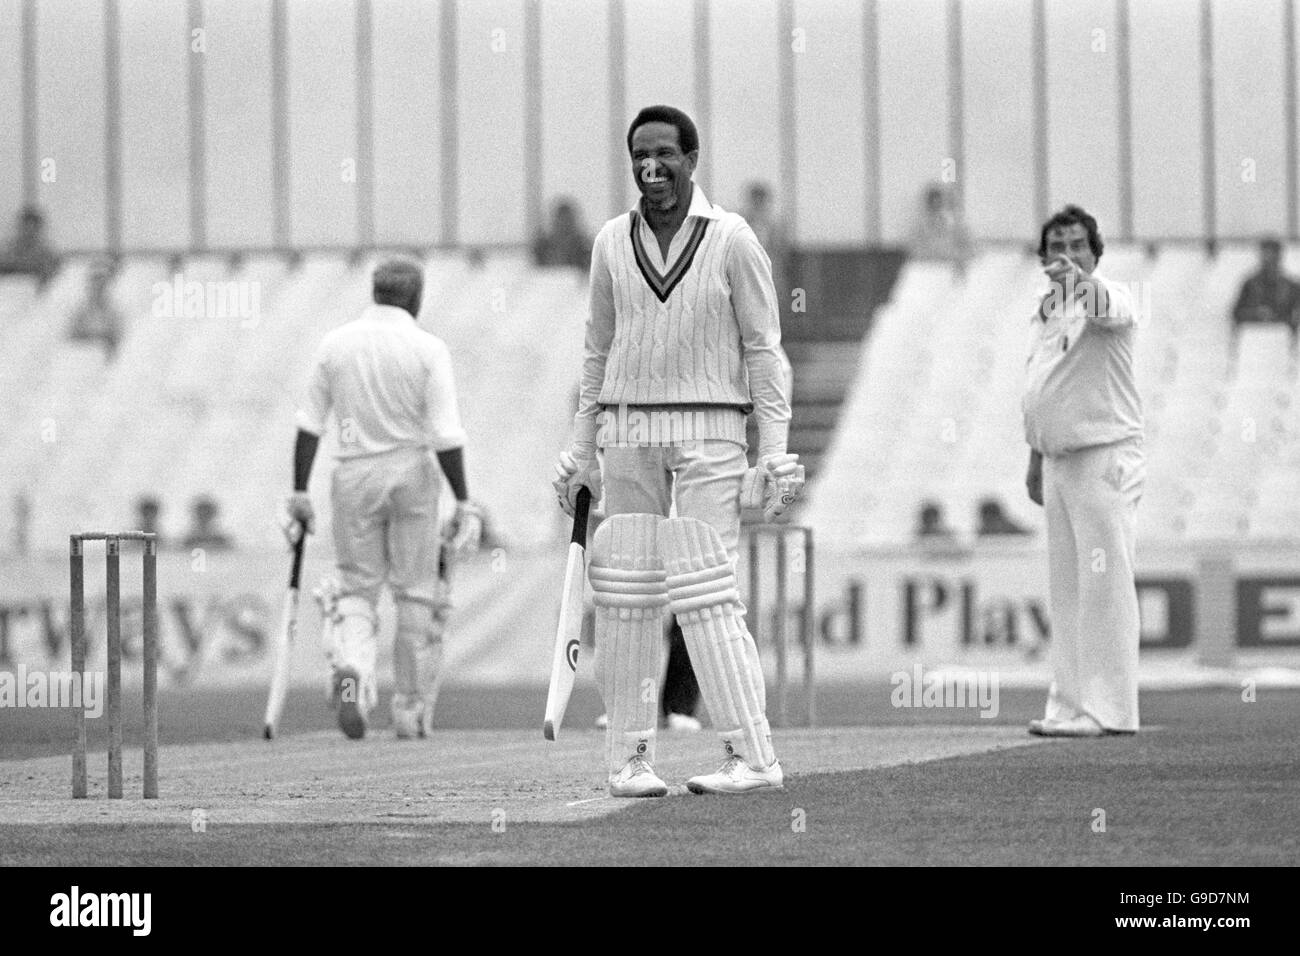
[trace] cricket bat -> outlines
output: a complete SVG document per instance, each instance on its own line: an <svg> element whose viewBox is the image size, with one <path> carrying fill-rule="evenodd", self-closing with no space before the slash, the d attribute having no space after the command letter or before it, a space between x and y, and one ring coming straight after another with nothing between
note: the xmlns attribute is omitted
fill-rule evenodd
<svg viewBox="0 0 1300 956"><path fill-rule="evenodd" d="M296 639L300 581L307 533L305 527L300 525L300 533L293 550L293 558L289 584L282 611L280 626L275 634L271 650L273 665L269 695L264 720L264 739L271 740L275 737L287 693L291 652Z"/></svg>
<svg viewBox="0 0 1300 956"><path fill-rule="evenodd" d="M545 713L543 731L545 739L554 741L557 737L574 685L580 645L585 577L585 554L591 494L588 488L584 487L579 490L576 500L573 526L564 579L559 620L554 645L552 666Z"/></svg>

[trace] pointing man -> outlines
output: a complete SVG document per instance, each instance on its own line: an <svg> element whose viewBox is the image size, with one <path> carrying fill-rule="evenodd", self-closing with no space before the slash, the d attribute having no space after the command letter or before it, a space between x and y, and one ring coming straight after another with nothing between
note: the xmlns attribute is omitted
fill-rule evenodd
<svg viewBox="0 0 1300 956"><path fill-rule="evenodd" d="M1133 373L1135 313L1128 291L1095 272L1104 247L1095 219L1078 206L1066 206L1043 225L1038 252L1051 285L1031 322L1033 344L1023 405L1026 437L1031 449L1027 481L1029 497L1046 509L1049 561L1052 679L1044 719L1031 721L1030 732L1048 736L1088 736L1135 732L1139 725L1137 680L1139 623L1134 573L1135 516L1145 477L1141 404Z"/></svg>

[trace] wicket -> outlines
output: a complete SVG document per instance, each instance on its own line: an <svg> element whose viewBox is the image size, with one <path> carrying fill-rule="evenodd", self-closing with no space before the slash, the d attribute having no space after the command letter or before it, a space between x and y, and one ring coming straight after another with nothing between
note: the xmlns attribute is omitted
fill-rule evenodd
<svg viewBox="0 0 1300 956"><path fill-rule="evenodd" d="M122 540L144 541L142 594L144 750L143 795L145 799L158 799L158 726L157 693L158 631L156 573L157 535L149 532L88 532L70 535L70 625L71 669L84 680L87 650L85 628L84 572L84 541L104 540L106 549L107 712L109 721L108 798L123 798L122 754L123 736L121 693L120 546ZM74 734L72 797L87 798L86 729L84 708L74 708Z"/></svg>
<svg viewBox="0 0 1300 956"><path fill-rule="evenodd" d="M805 726L816 726L814 672L815 626L813 533L811 527L790 525L758 524L744 528L749 533L748 568L749 578L748 609L751 632L757 642L763 629L761 539L767 537L775 538L776 548L775 562L776 590L773 643L775 648L777 668L777 699L773 725L787 727L788 642L787 638L789 573L788 542L790 537L797 535L801 538L803 563L803 602L800 614L800 640L803 646L804 670Z"/></svg>

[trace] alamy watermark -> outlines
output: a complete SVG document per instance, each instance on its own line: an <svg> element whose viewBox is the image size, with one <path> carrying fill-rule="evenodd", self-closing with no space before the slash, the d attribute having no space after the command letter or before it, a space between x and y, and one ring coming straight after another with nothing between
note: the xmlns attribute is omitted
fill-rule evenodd
<svg viewBox="0 0 1300 956"><path fill-rule="evenodd" d="M603 447L669 446L710 437L709 412L696 408L673 409L669 408L640 408L620 405L603 409L597 416L597 445Z"/></svg>
<svg viewBox="0 0 1300 956"><path fill-rule="evenodd" d="M150 287L153 298L151 310L154 318L217 319L238 319L241 328L254 328L260 321L261 282L257 281L186 281L181 273L175 273L171 282L157 282Z"/></svg>
<svg viewBox="0 0 1300 956"><path fill-rule="evenodd" d="M1068 303L1075 302L1089 315L1096 315L1100 312L1099 289L1104 283L1092 281L1077 283L1073 276L1067 276L1063 282L1051 284L1041 306L1042 309L1058 312ZM1107 313L1113 314L1118 304L1114 299L1119 299L1128 305L1135 323L1139 328L1149 327L1152 313L1152 283L1145 281L1135 281L1119 282L1107 279L1103 285L1108 291ZM1117 293L1113 297L1110 292Z"/></svg>
<svg viewBox="0 0 1300 956"><path fill-rule="evenodd" d="M93 671L88 672L28 670L25 664L18 664L16 671L0 671L0 708L82 708L88 717L97 718L102 715L105 697L105 673Z"/></svg>
<svg viewBox="0 0 1300 956"><path fill-rule="evenodd" d="M73 885L68 893L56 893L50 899L50 925L59 928L94 927L115 927L131 929L133 935L138 937L151 935L152 894L148 892L104 893L82 892L78 885Z"/></svg>
<svg viewBox="0 0 1300 956"><path fill-rule="evenodd" d="M995 719L1000 711L998 672L941 670L924 673L920 663L914 665L911 672L899 671L891 675L891 705L896 708L980 708L980 718Z"/></svg>

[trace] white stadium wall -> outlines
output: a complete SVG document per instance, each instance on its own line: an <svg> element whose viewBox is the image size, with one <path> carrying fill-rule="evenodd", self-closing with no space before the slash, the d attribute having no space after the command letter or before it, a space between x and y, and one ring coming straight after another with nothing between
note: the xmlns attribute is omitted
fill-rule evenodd
<svg viewBox="0 0 1300 956"><path fill-rule="evenodd" d="M1024 241L1045 207L1078 200L1095 209L1117 237L1160 240L1250 236L1296 229L1297 96L1287 58L1296 56L1300 0L996 0L676 0L653 4L614 0L253 0L161 5L145 0L0 0L0 162L19 173L0 181L0 206L36 201L49 210L53 236L64 249L164 249L387 244L515 244L525 241L556 197L574 196L592 227L631 202L620 132L636 109L655 100L679 103L699 118L704 147L699 179L715 200L736 207L749 180L767 180L804 245L834 247L897 242L909 234L924 184L947 176L961 188L973 231L987 239ZM32 83L23 83L24 50L36 65Z"/></svg>

